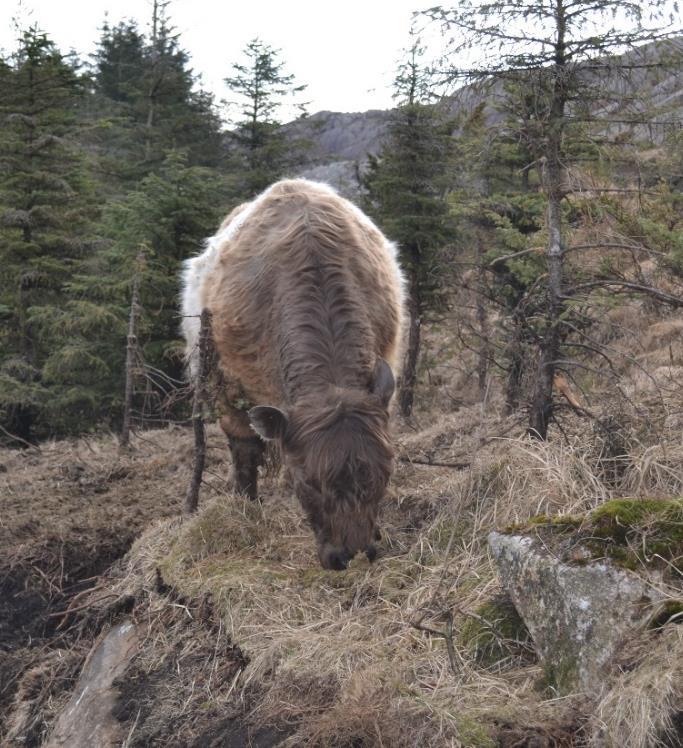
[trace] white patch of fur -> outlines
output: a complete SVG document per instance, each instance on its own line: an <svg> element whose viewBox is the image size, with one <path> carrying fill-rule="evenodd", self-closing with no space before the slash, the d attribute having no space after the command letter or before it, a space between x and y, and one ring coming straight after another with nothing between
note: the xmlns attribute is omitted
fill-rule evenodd
<svg viewBox="0 0 683 748"><path fill-rule="evenodd" d="M204 252L182 262L181 279L181 331L186 343L185 356L189 370L190 381L194 380L198 371L198 343L200 328L200 317L203 307L203 287L205 279L209 276L215 267L223 244L233 238L246 219L252 214L255 208L271 190L272 185L243 210L225 227L216 234L206 239Z"/></svg>
<svg viewBox="0 0 683 748"><path fill-rule="evenodd" d="M190 381L195 379L198 367L198 342L200 327L200 317L202 309L202 287L204 279L209 271L214 268L218 255L218 246L213 237L206 242L206 248L201 254L183 261L181 275L181 282L182 286L181 297L181 331L186 342L185 355L189 370Z"/></svg>

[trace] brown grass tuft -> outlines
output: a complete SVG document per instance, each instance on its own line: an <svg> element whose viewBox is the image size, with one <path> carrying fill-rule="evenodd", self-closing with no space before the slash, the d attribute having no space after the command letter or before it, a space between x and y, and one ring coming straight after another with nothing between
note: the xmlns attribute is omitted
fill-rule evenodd
<svg viewBox="0 0 683 748"><path fill-rule="evenodd" d="M653 632L639 643L638 651L621 674L606 687L590 721L591 733L591 745L609 748L637 748L675 745L678 738L673 721L675 717L683 712L683 631L680 626L667 626L662 632Z"/></svg>

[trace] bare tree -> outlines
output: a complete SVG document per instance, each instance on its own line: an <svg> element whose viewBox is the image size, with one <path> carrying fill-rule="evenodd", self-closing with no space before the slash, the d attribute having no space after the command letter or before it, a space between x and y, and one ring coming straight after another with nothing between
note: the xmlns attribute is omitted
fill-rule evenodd
<svg viewBox="0 0 683 748"><path fill-rule="evenodd" d="M534 111L531 154L541 178L541 186L547 202L545 259L546 263L545 311L538 340L539 354L530 406L529 434L545 440L553 412L553 384L563 342L563 324L568 298L565 282L566 234L562 214L563 202L572 190L567 171L573 155L572 146L578 137L589 141L607 137L609 123L617 120L620 127L634 127L650 121L653 112L643 103L643 92L630 85L637 71L665 65L665 60L636 52L622 54L640 45L669 39L681 33L672 23L677 16L675 3L668 0L653 0L645 4L618 0L521 0L517 2L473 0L455 8L437 7L425 12L453 36L448 65L443 72L449 81L461 80L493 87L506 83L525 87L527 109L530 99ZM596 137L595 123L601 124Z"/></svg>
<svg viewBox="0 0 683 748"><path fill-rule="evenodd" d="M200 321L198 368L194 385L192 412L192 419L194 438L194 448L193 465L191 479L185 499L183 511L187 515L196 512L198 507L199 493L202 481L206 455L206 439L203 415L204 406L207 400L207 383L212 355L211 322L211 315L208 309L204 309L201 314Z"/></svg>
<svg viewBox="0 0 683 748"><path fill-rule="evenodd" d="M145 259L144 247L140 247L134 266L134 273L128 324L126 351L124 407L122 427L119 442L120 448L125 449L129 448L135 377L139 353L136 328L139 310L139 295L140 281Z"/></svg>

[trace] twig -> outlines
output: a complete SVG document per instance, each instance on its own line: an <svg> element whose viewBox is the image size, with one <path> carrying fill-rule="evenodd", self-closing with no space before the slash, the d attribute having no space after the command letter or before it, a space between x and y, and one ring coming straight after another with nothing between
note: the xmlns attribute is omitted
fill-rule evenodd
<svg viewBox="0 0 683 748"><path fill-rule="evenodd" d="M398 458L401 463L414 464L437 467L443 467L460 470L468 469L471 463L452 463L446 462L422 460L403 456Z"/></svg>
<svg viewBox="0 0 683 748"><path fill-rule="evenodd" d="M529 254L534 253L538 255L542 254L543 250L542 248L535 247L529 248L496 258L485 267L489 269L494 267L498 264L504 262Z"/></svg>
<svg viewBox="0 0 683 748"><path fill-rule="evenodd" d="M567 300L571 300L576 293L583 290L590 290L594 288L607 288L612 286L648 295L676 308L683 307L683 298L677 297L652 287L616 279L601 280L583 283L571 288L563 295L563 299Z"/></svg>
<svg viewBox="0 0 683 748"><path fill-rule="evenodd" d="M91 593L104 587L104 582L99 584L81 591L72 597L68 606L64 613L68 613L72 611L74 603L85 596Z"/></svg>
<svg viewBox="0 0 683 748"><path fill-rule="evenodd" d="M25 445L29 448L41 452L41 450L39 446L31 443L20 437L15 435L8 431L0 424L0 429L5 435L11 439L19 442Z"/></svg>
<svg viewBox="0 0 683 748"><path fill-rule="evenodd" d="M134 270L133 284L128 323L125 366L125 384L123 422L119 442L121 450L128 449L130 443L131 417L134 389L134 379L136 371L135 363L137 356L138 344L136 330L137 319L139 315L139 303L138 299L141 273L144 266L144 245L141 245L136 258Z"/></svg>
<svg viewBox="0 0 683 748"><path fill-rule="evenodd" d="M67 610L63 611L54 612L46 615L46 618L52 618L61 616L64 619L57 625L57 630L61 629L69 615L91 607L100 602L108 598L120 596L116 593L108 593L92 601L90 601L74 608L69 607Z"/></svg>
<svg viewBox="0 0 683 748"><path fill-rule="evenodd" d="M456 660L456 656L455 647L453 641L453 618L449 609L443 613L446 617L446 630L442 631L423 625L422 622L426 614L422 616L418 622L411 621L410 625L417 630L445 639L450 666L454 676L458 676L458 668Z"/></svg>
<svg viewBox="0 0 683 748"><path fill-rule="evenodd" d="M50 594L53 594L53 589L59 594L63 594L63 589L57 585L48 577L46 573L37 566L31 563L31 568L39 574L45 581L47 583Z"/></svg>

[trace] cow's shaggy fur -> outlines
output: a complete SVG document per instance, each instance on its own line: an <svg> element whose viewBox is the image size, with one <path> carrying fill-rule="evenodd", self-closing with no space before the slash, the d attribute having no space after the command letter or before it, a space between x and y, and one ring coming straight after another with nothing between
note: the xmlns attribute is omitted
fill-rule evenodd
<svg viewBox="0 0 683 748"><path fill-rule="evenodd" d="M212 312L212 330L221 370L224 393L222 426L231 442L238 488L255 497L257 468L262 449L254 434L278 439L300 499L318 539L321 562L328 568L343 568L350 557L360 549L374 555L372 544L378 504L391 473L392 451L387 429L388 409L398 365L404 314L403 282L393 246L363 213L327 186L303 180L279 181L249 204L239 206L227 218L202 254L185 262L183 278L183 327L191 370L196 370L197 316L205 306ZM245 412L244 402L261 406Z"/></svg>

